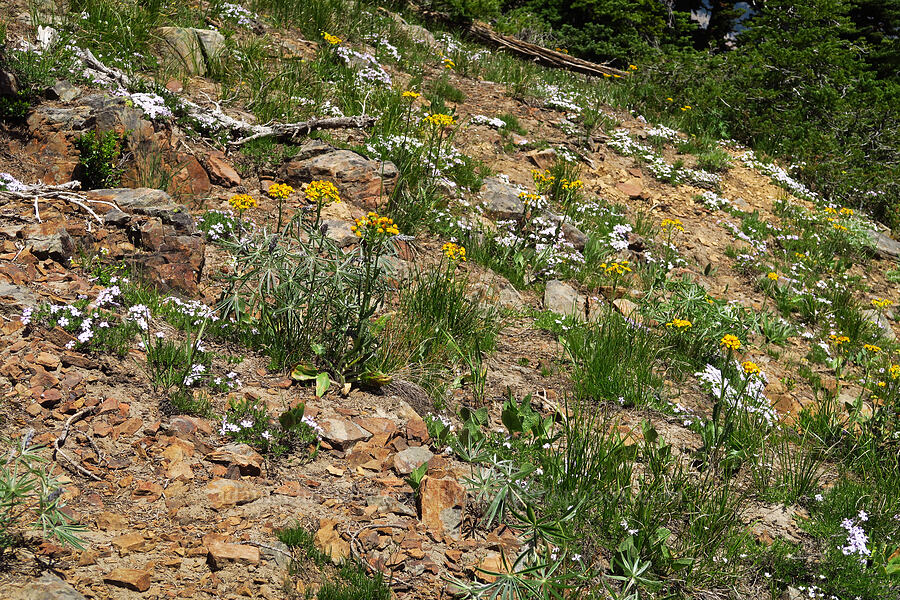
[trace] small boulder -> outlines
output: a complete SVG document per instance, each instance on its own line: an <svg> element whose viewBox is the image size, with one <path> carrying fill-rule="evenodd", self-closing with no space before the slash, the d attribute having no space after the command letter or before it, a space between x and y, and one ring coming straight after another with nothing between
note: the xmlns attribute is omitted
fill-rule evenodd
<svg viewBox="0 0 900 600"><path fill-rule="evenodd" d="M254 565L258 564L260 560L260 550L255 546L222 542L214 542L207 545L207 562L212 570L220 570L229 564Z"/></svg>
<svg viewBox="0 0 900 600"><path fill-rule="evenodd" d="M228 466L235 465L239 470L241 475L250 476L259 476L262 471L263 457L250 446L244 443L232 443L221 447L213 451L206 457L208 461Z"/></svg>
<svg viewBox="0 0 900 600"><path fill-rule="evenodd" d="M176 68L192 75L205 75L211 62L217 58L223 49L225 40L224 36L219 31L179 27L159 27L156 32L161 41L158 48L159 55L167 66Z"/></svg>
<svg viewBox="0 0 900 600"><path fill-rule="evenodd" d="M319 424L323 431L322 438L330 444L342 450L348 449L357 442L365 441L372 437L371 433L347 419L335 418L327 418L319 421Z"/></svg>
<svg viewBox="0 0 900 600"><path fill-rule="evenodd" d="M427 447L421 446L416 446L407 448L396 454L393 461L394 467L399 474L403 475L407 475L429 461L434 455Z"/></svg>
<svg viewBox="0 0 900 600"><path fill-rule="evenodd" d="M44 573L40 578L27 584L26 586L16 591L12 591L11 600L85 600L85 597L67 583L52 573Z"/></svg>
<svg viewBox="0 0 900 600"><path fill-rule="evenodd" d="M422 522L429 528L435 531L452 534L460 527L466 500L466 490L455 478L434 479L426 476L423 481L420 489L421 517Z"/></svg>
<svg viewBox="0 0 900 600"><path fill-rule="evenodd" d="M564 282L557 280L551 280L546 283L543 302L545 310L549 310L567 316L584 315L586 308L586 298L580 294L570 285Z"/></svg>
<svg viewBox="0 0 900 600"><path fill-rule="evenodd" d="M203 488L202 494L209 506L214 509L219 510L251 502L260 498L262 494L254 485L240 480L222 479L214 479Z"/></svg>
<svg viewBox="0 0 900 600"><path fill-rule="evenodd" d="M118 568L106 575L103 579L107 584L139 592L146 592L150 587L152 578L152 574L146 570L140 569Z"/></svg>
<svg viewBox="0 0 900 600"><path fill-rule="evenodd" d="M495 220L518 220L524 216L525 207L523 202L519 197L520 189L513 185L505 182L497 177L489 177L485 179L480 193L482 198L486 215Z"/></svg>

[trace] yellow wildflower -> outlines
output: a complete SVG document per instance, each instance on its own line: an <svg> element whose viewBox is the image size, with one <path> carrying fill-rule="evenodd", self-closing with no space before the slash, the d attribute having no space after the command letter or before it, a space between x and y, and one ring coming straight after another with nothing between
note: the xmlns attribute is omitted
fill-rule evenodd
<svg viewBox="0 0 900 600"><path fill-rule="evenodd" d="M350 228L357 237L386 236L394 236L399 235L399 231L391 218L381 216L374 212L369 212L366 217L356 220L356 224Z"/></svg>
<svg viewBox="0 0 900 600"><path fill-rule="evenodd" d="M759 374L761 371L759 366L755 363L751 361L746 361L741 364L745 374L750 375L750 376Z"/></svg>
<svg viewBox="0 0 900 600"><path fill-rule="evenodd" d="M322 34L323 39L330 45L337 45L341 43L341 38L335 36L323 31Z"/></svg>
<svg viewBox="0 0 900 600"><path fill-rule="evenodd" d="M562 179L561 184L562 188L569 191L574 190L581 189L584 184L580 179L572 180Z"/></svg>
<svg viewBox="0 0 900 600"><path fill-rule="evenodd" d="M692 322L686 319L674 318L670 321L664 325L668 328L675 328L679 330L690 328L692 327Z"/></svg>
<svg viewBox="0 0 900 600"><path fill-rule="evenodd" d="M274 199L279 199L283 200L290 196L295 190L289 185L285 184L280 184L276 183L269 187L267 192L270 197Z"/></svg>
<svg viewBox="0 0 900 600"><path fill-rule="evenodd" d="M664 230L678 230L682 232L685 232L682 222L678 219L670 219L666 218L661 223L661 228Z"/></svg>
<svg viewBox="0 0 900 600"><path fill-rule="evenodd" d="M436 127L445 128L453 126L455 122L454 118L452 116L438 113L429 115L423 118L422 122Z"/></svg>
<svg viewBox="0 0 900 600"><path fill-rule="evenodd" d="M779 274L773 271L767 274L767 278L773 281L778 281L779 277L780 278Z"/></svg>
<svg viewBox="0 0 900 600"><path fill-rule="evenodd" d="M622 275L633 270L627 266L628 261L620 261L622 262L602 263L600 264L600 268L604 270L607 275L614 273L618 275Z"/></svg>
<svg viewBox="0 0 900 600"><path fill-rule="evenodd" d="M872 299L871 303L873 307L880 309L886 308L893 305L895 303L889 299Z"/></svg>
<svg viewBox="0 0 900 600"><path fill-rule="evenodd" d="M403 98L407 98L411 100L414 100L420 97L421 94L418 93L413 91L405 91L401 94Z"/></svg>
<svg viewBox="0 0 900 600"><path fill-rule="evenodd" d="M257 205L257 200L248 194L236 194L231 197L228 202L234 210L241 212Z"/></svg>
<svg viewBox="0 0 900 600"><path fill-rule="evenodd" d="M336 202L340 202L339 192L336 186L331 181L315 180L308 185L305 191L306 196L308 200L314 203L322 205L327 205Z"/></svg>
<svg viewBox="0 0 900 600"><path fill-rule="evenodd" d="M833 228L840 231L848 231L847 227L844 226L837 223L832 223Z"/></svg>
<svg viewBox="0 0 900 600"><path fill-rule="evenodd" d="M834 345L839 346L850 341L849 337L842 335L839 336L835 334L830 334L829 338Z"/></svg>
<svg viewBox="0 0 900 600"><path fill-rule="evenodd" d="M864 344L863 347L866 350L873 353L877 353L881 351L882 350L880 346L869 344Z"/></svg>
<svg viewBox="0 0 900 600"><path fill-rule="evenodd" d="M731 334L726 334L721 338L720 342L720 346L724 348L732 351L736 351L741 347L741 343L739 339L735 336Z"/></svg>
<svg viewBox="0 0 900 600"><path fill-rule="evenodd" d="M442 245L442 251L447 258L452 261L460 261L464 262L467 260L466 251L464 247L455 243L449 242Z"/></svg>
<svg viewBox="0 0 900 600"><path fill-rule="evenodd" d="M667 96L666 101L671 102L673 102L674 101L672 97L668 97Z"/></svg>
<svg viewBox="0 0 900 600"><path fill-rule="evenodd" d="M455 69L456 65L455 64L451 59L447 58L443 58L443 63L445 68L450 69Z"/></svg>
<svg viewBox="0 0 900 600"><path fill-rule="evenodd" d="M840 215L845 216L851 216L855 213L852 209L845 207L844 207L839 210Z"/></svg>
<svg viewBox="0 0 900 600"><path fill-rule="evenodd" d="M518 196L521 201L527 206L531 206L541 200L541 196L537 194L534 194L526 192L521 192Z"/></svg>
<svg viewBox="0 0 900 600"><path fill-rule="evenodd" d="M896 364L892 364L889 368L889 374L891 378L895 380L900 378L900 365Z"/></svg>
<svg viewBox="0 0 900 600"><path fill-rule="evenodd" d="M635 65L631 64L628 66L628 70L635 71L639 68Z"/></svg>

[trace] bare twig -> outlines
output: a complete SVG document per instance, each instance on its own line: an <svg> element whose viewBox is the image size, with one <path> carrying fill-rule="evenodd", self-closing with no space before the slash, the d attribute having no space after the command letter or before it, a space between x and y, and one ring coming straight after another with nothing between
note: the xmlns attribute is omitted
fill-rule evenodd
<svg viewBox="0 0 900 600"><path fill-rule="evenodd" d="M61 456L80 473L96 481L102 481L102 479L88 470L61 450L61 446L65 443L72 425L81 419L97 411L97 406L82 409L71 416L66 422L60 436L55 439L53 444L54 452L53 457Z"/></svg>
<svg viewBox="0 0 900 600"><path fill-rule="evenodd" d="M9 198L33 201L35 217L38 222L42 222L38 205L39 200L46 198L56 198L76 205L84 210L99 223L104 222L87 204L103 204L115 207L115 204L107 201L89 199L83 195L74 191L80 187L80 181L74 180L58 185L50 185L39 183L26 186L25 189L13 191L9 190L0 191L0 198Z"/></svg>

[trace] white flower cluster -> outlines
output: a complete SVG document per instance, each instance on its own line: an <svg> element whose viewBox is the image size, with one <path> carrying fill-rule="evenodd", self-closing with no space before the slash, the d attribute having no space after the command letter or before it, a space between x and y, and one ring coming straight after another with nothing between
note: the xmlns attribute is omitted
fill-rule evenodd
<svg viewBox="0 0 900 600"><path fill-rule="evenodd" d="M786 170L774 163L766 163L758 160L752 150L749 150L739 157L744 166L755 169L763 174L768 176L778 184L797 196L811 200L820 200L820 196L811 190L806 186L792 177Z"/></svg>
<svg viewBox="0 0 900 600"><path fill-rule="evenodd" d="M709 208L715 210L720 210L731 205L730 201L724 197L719 195L712 191L708 190L700 194L701 201Z"/></svg>
<svg viewBox="0 0 900 600"><path fill-rule="evenodd" d="M151 315L149 308L141 304L132 306L128 309L127 320L135 322L143 331L147 331L149 327L149 322Z"/></svg>
<svg viewBox="0 0 900 600"><path fill-rule="evenodd" d="M545 106L565 112L571 112L580 114L583 110L579 104L579 98L577 94L563 90L558 86L550 84L545 84L541 90L545 97Z"/></svg>
<svg viewBox="0 0 900 600"><path fill-rule="evenodd" d="M707 364L704 371L694 374L715 398L723 398L731 407L745 410L749 413L759 415L771 426L777 422L778 416L763 393L767 380L763 373L751 376L742 375L741 365L737 365L738 381L736 386L724 376L722 372L712 365Z"/></svg>
<svg viewBox="0 0 900 600"><path fill-rule="evenodd" d="M506 126L506 123L501 119L494 117L490 117L483 115L478 114L471 117L471 123L478 125L487 125L496 129L500 129Z"/></svg>
<svg viewBox="0 0 900 600"><path fill-rule="evenodd" d="M857 514L857 520L845 519L841 522L841 527L847 531L847 537L846 544L841 549L844 555L848 555L855 554L860 556L860 560L863 564L871 553L867 547L868 539L867 535L860 524L868 520L868 516L866 512L862 510Z"/></svg>
<svg viewBox="0 0 900 600"><path fill-rule="evenodd" d="M257 15L249 10L238 4L225 2L220 7L220 16L236 21L240 26L250 26L258 19Z"/></svg>
<svg viewBox="0 0 900 600"><path fill-rule="evenodd" d="M367 150L383 160L390 160L402 151L422 152L425 148L425 144L422 140L409 136L394 135L389 137L376 137L371 139L367 146ZM445 176L445 171L464 164L462 153L447 144L443 144L436 152L433 148L430 155L420 157L429 173L436 178Z"/></svg>
<svg viewBox="0 0 900 600"><path fill-rule="evenodd" d="M390 75L382 68L375 57L368 53L361 53L342 45L335 48L335 53L342 58L346 66L357 69L356 76L358 81L362 84L372 84L379 83L390 87L392 81Z"/></svg>
<svg viewBox="0 0 900 600"><path fill-rule="evenodd" d="M197 326L201 324L203 320L218 321L219 317L215 313L214 309L197 300L184 301L174 296L171 296L164 299L162 303L171 307L183 316L193 319L192 325Z"/></svg>
<svg viewBox="0 0 900 600"><path fill-rule="evenodd" d="M654 137L663 139L663 140L671 142L679 139L679 133L675 130L663 125L657 125L645 131L648 137Z"/></svg>
<svg viewBox="0 0 900 600"><path fill-rule="evenodd" d="M378 34L367 36L366 40L370 42L379 51L383 51L393 59L398 62L401 60L401 56L397 47L390 43L386 37Z"/></svg>

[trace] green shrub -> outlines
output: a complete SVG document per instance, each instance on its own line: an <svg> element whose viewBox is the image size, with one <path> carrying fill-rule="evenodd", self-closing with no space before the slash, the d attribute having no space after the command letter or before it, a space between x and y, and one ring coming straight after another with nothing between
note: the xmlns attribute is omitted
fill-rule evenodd
<svg viewBox="0 0 900 600"><path fill-rule="evenodd" d="M0 558L4 558L8 550L23 543L23 534L28 530L36 530L45 538L54 538L62 543L79 549L83 548L81 540L76 535L82 528L72 523L71 518L61 511L60 495L64 492L50 472L51 466L46 459L37 454L36 449L29 447L31 435L27 434L20 443L8 444L0 458Z"/></svg>
<svg viewBox="0 0 900 600"><path fill-rule="evenodd" d="M594 323L579 323L562 334L561 340L566 352L573 362L573 378L576 397L582 400L591 400L597 402L610 401L629 406L646 406L653 403L654 396L662 386L662 379L654 370L661 352L656 335L644 326L628 320L610 308Z"/></svg>
<svg viewBox="0 0 900 600"><path fill-rule="evenodd" d="M110 188L118 186L123 171L121 157L123 137L113 131L102 132L91 131L83 134L75 140L75 147L80 151L78 174L84 189Z"/></svg>

